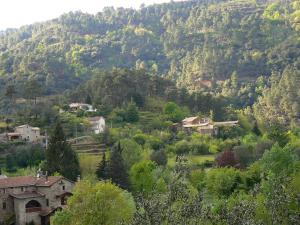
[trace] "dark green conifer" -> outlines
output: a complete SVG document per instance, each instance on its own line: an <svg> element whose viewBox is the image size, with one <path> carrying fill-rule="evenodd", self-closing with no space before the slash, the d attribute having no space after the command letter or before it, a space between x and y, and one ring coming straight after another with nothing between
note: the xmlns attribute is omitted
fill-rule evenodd
<svg viewBox="0 0 300 225"><path fill-rule="evenodd" d="M108 178L107 174L108 176L107 172L108 168L107 167L108 165L106 159L106 154L104 153L102 157L102 159L99 164L96 171L97 178L100 180L105 180Z"/></svg>
<svg viewBox="0 0 300 225"><path fill-rule="evenodd" d="M122 149L120 143L120 142L112 149L111 156L109 161L108 170L108 176L112 181L114 183L124 189L128 189L129 187L129 182L127 170L126 170L123 158L122 157Z"/></svg>
<svg viewBox="0 0 300 225"><path fill-rule="evenodd" d="M57 172L66 177L72 180L76 180L77 176L80 175L79 163L77 155L72 149L70 145L67 141L63 130L59 122L58 122L55 127L53 134L50 139L49 146L46 152L46 160L47 164L46 168L50 174Z"/></svg>

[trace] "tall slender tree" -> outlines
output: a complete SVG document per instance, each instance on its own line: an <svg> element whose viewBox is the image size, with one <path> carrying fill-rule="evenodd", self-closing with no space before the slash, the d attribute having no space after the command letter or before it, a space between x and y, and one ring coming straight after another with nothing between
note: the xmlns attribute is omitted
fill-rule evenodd
<svg viewBox="0 0 300 225"><path fill-rule="evenodd" d="M99 180L106 180L108 177L107 171L108 167L107 167L108 165L106 159L106 154L104 153L102 157L102 159L99 164L96 171L96 175Z"/></svg>
<svg viewBox="0 0 300 225"><path fill-rule="evenodd" d="M80 175L79 163L77 155L72 149L70 145L67 141L62 127L60 123L58 122L55 127L53 134L50 138L49 148L46 151L46 168L50 174L57 172L66 177L72 180L76 180L77 176Z"/></svg>
<svg viewBox="0 0 300 225"><path fill-rule="evenodd" d="M125 166L124 161L122 157L122 150L120 142L112 149L112 150L108 166L108 178L110 178L111 179L113 183L117 184L119 186L124 189L128 189L129 187L129 180L127 171Z"/></svg>

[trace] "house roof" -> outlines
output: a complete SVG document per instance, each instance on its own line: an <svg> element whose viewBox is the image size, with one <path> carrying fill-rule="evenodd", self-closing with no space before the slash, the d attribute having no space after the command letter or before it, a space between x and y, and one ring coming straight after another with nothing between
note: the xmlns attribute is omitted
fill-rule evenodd
<svg viewBox="0 0 300 225"><path fill-rule="evenodd" d="M91 122L96 122L100 120L101 119L105 119L102 117L90 117L87 119Z"/></svg>
<svg viewBox="0 0 300 225"><path fill-rule="evenodd" d="M238 121L225 121L223 122L214 122L214 125L219 126L232 126L238 124Z"/></svg>
<svg viewBox="0 0 300 225"><path fill-rule="evenodd" d="M72 108L73 107L86 106L92 106L90 104L82 103L72 103L68 106Z"/></svg>
<svg viewBox="0 0 300 225"><path fill-rule="evenodd" d="M31 192L25 192L18 194L9 194L13 197L18 199L22 199L35 198L43 197L45 195L38 192L33 191Z"/></svg>
<svg viewBox="0 0 300 225"><path fill-rule="evenodd" d="M55 183L59 181L66 178L64 178L60 176L49 176L47 179L43 177L42 178L38 178L33 176L23 176L19 177L11 177L0 179L0 188L14 187L31 186L43 186L48 187L46 186L51 186Z"/></svg>
<svg viewBox="0 0 300 225"><path fill-rule="evenodd" d="M21 136L21 134L16 132L12 132L14 133L7 133L7 136Z"/></svg>
<svg viewBox="0 0 300 225"><path fill-rule="evenodd" d="M183 120L182 121L183 123L187 123L192 122L200 117L195 116L197 117L190 117L186 118Z"/></svg>
<svg viewBox="0 0 300 225"><path fill-rule="evenodd" d="M55 212L58 208L54 208L46 207L47 208L43 208L42 211L39 212L39 215L43 217L47 216Z"/></svg>
<svg viewBox="0 0 300 225"><path fill-rule="evenodd" d="M28 128L31 128L33 130L40 130L40 128L38 127L31 127L30 125L26 124L25 125L21 125L16 127L17 128L23 128L28 126Z"/></svg>

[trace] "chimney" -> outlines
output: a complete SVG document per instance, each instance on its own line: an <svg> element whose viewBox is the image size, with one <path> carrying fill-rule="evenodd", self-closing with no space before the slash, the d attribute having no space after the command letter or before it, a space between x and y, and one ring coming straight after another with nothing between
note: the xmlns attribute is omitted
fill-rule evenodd
<svg viewBox="0 0 300 225"><path fill-rule="evenodd" d="M41 175L42 172L40 168L39 169L37 172L36 178L38 179L41 178L42 173Z"/></svg>

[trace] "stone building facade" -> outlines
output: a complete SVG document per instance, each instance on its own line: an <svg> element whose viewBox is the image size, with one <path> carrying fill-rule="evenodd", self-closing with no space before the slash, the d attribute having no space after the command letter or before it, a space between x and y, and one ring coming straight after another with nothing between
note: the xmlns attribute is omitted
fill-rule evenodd
<svg viewBox="0 0 300 225"><path fill-rule="evenodd" d="M43 138L40 133L40 128L36 127L31 127L31 126L27 124L25 125L19 126L15 128L15 132L16 134L20 134L22 140L24 140L32 143L36 143L41 142L42 138Z"/></svg>
<svg viewBox="0 0 300 225"><path fill-rule="evenodd" d="M0 224L6 224L25 225L33 221L35 225L50 225L50 216L54 214L56 210L64 208L68 197L72 195L72 190L74 186L73 182L63 177L55 176L44 176L39 174L38 176L10 177L0 179Z"/></svg>

